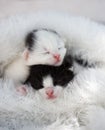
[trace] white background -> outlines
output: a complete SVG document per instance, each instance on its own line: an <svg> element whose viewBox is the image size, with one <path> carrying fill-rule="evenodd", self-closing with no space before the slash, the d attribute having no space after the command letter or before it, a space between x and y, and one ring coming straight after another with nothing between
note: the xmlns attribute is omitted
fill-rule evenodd
<svg viewBox="0 0 105 130"><path fill-rule="evenodd" d="M92 18L93 19L98 21L105 22L105 0L0 0L0 18L13 14L15 14L23 12L28 12L44 10L57 10L61 11L68 12L71 14L76 15L80 15Z"/></svg>

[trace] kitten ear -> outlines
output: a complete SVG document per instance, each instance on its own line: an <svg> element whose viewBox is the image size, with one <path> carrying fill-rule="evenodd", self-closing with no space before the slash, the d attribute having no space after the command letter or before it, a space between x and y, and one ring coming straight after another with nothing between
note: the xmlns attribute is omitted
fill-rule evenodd
<svg viewBox="0 0 105 130"><path fill-rule="evenodd" d="M29 66L32 65L39 63L37 62L34 54L35 53L31 53L31 51L27 48L23 51L22 56L25 61L25 64Z"/></svg>
<svg viewBox="0 0 105 130"><path fill-rule="evenodd" d="M29 57L29 53L30 53L28 49L26 48L23 53L22 56L26 61L27 61Z"/></svg>

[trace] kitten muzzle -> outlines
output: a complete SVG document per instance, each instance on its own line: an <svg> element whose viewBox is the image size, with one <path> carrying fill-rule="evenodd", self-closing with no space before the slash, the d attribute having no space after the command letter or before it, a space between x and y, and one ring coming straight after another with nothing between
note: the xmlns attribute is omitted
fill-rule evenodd
<svg viewBox="0 0 105 130"><path fill-rule="evenodd" d="M46 88L45 92L47 96L48 99L53 99L57 97L54 95L54 89L51 87L47 88Z"/></svg>
<svg viewBox="0 0 105 130"><path fill-rule="evenodd" d="M54 59L56 59L57 62L61 61L60 60L60 54L55 54L53 55Z"/></svg>

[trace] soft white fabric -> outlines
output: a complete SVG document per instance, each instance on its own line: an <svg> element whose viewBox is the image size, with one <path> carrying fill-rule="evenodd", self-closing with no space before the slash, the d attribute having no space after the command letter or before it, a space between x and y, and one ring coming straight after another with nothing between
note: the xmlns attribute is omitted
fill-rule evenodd
<svg viewBox="0 0 105 130"><path fill-rule="evenodd" d="M1 99L0 106L0 124L1 130L5 128L12 130L14 129L18 130L21 129L25 130L29 128L29 129L36 130L77 130L82 129L81 127L85 125L89 124L90 115L88 114L91 112L92 108L96 106L100 107L104 107L105 103L105 95L104 97L105 89L105 85L104 87L105 81L105 75L103 71L99 69L91 69L84 71L77 75L72 83L69 84L67 88L65 88L61 96L55 100L51 100L45 99L37 92L36 92L31 89L30 88L27 96L20 96L16 91L15 86L12 81L9 80L5 80L5 82L1 80L0 83L0 101Z"/></svg>
<svg viewBox="0 0 105 130"><path fill-rule="evenodd" d="M69 84L60 97L55 100L51 100L43 99L39 93L29 89L29 94L26 96L22 96L18 95L15 89L15 85L11 80L0 81L0 126L0 130L20 130L64 130L84 130L89 128L89 130L95 130L93 124L91 125L92 118L95 115L93 109L98 107L104 111L105 99L104 92L105 94L105 77L104 70L105 54L104 56L105 48L105 27L102 25L96 23L84 18L78 17L70 17L67 15L54 14L48 13L45 14L41 13L36 14L31 14L27 15L15 16L9 18L1 21L0 26L0 58L5 61L5 57L11 57L14 53L14 47L17 52L19 51L17 46L19 45L23 46L24 38L28 31L38 28L45 28L54 29L64 37L67 41L66 45L68 49L70 54L74 55L78 55L92 63L96 62L97 68L84 70L80 71L78 75L75 78L73 82ZM5 49L5 56L2 56L2 50Z"/></svg>

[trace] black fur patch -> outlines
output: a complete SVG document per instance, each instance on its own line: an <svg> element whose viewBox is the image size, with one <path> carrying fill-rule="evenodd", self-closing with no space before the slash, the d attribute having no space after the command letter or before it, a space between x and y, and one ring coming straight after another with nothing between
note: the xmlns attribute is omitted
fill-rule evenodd
<svg viewBox="0 0 105 130"><path fill-rule="evenodd" d="M89 64L88 61L85 60L78 57L75 57L75 61L80 65L86 68L87 68L90 67L88 68L94 67L94 64Z"/></svg>
<svg viewBox="0 0 105 130"><path fill-rule="evenodd" d="M31 32L27 34L25 41L25 45L28 49L28 50L32 51L33 45L34 47L35 42L37 39L37 38L35 34L36 33L39 31L44 30L44 31L48 31L54 33L59 36L59 35L56 31L49 29L42 28L40 29L36 29Z"/></svg>
<svg viewBox="0 0 105 130"><path fill-rule="evenodd" d="M68 69L71 67L72 67L72 60L70 56L66 57L68 56L66 56L62 65L61 66L57 66L41 65L34 65L30 67L30 74L25 83L28 84L30 84L34 89L38 90L44 87L42 86L43 80L43 78L46 76L50 75L52 78L54 85L62 85L60 86L65 87L69 82L70 81L73 79L74 75L72 71Z"/></svg>
<svg viewBox="0 0 105 130"><path fill-rule="evenodd" d="M25 44L28 49L28 50L32 51L32 49L36 39L36 36L34 32L30 32L26 37Z"/></svg>

